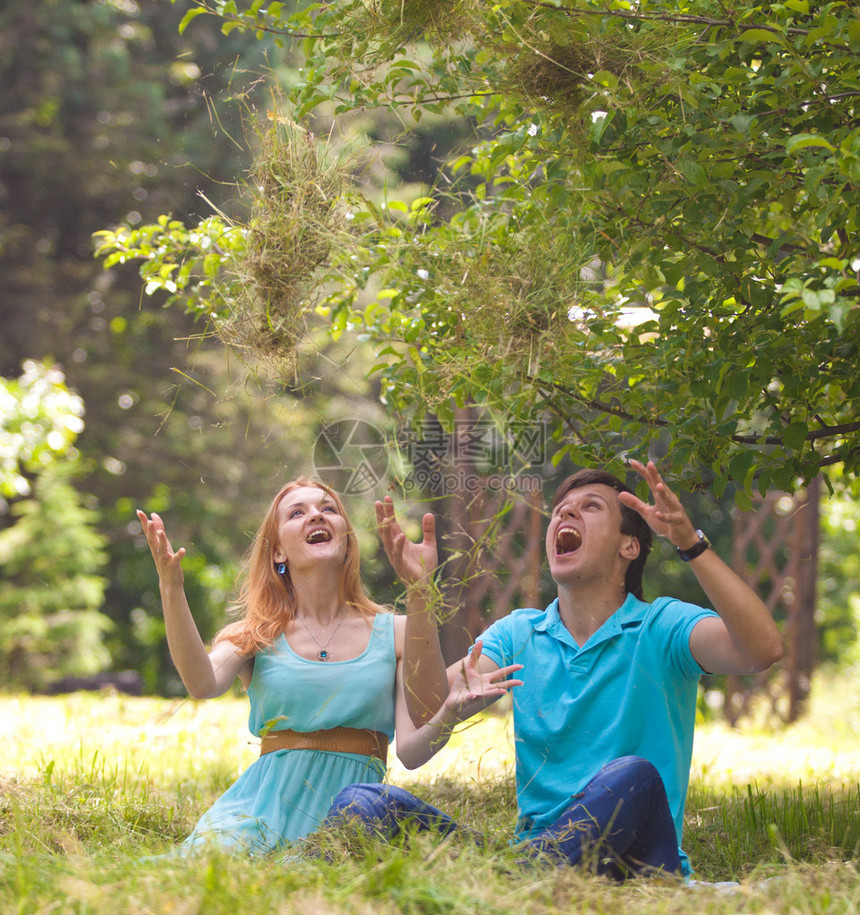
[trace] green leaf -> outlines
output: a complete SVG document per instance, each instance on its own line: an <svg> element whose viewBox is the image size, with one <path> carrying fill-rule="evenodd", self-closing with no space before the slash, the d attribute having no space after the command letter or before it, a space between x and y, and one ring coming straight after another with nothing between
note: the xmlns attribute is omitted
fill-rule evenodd
<svg viewBox="0 0 860 915"><path fill-rule="evenodd" d="M733 455L729 462L729 474L732 479L743 485L757 457L756 453L750 450L744 450Z"/></svg>
<svg viewBox="0 0 860 915"><path fill-rule="evenodd" d="M753 503L751 495L746 490L738 488L735 492L735 503L739 510L743 512L749 512L753 510Z"/></svg>
<svg viewBox="0 0 860 915"><path fill-rule="evenodd" d="M800 149L811 148L824 148L831 152L835 151L835 147L824 137L818 134L806 133L802 133L790 137L786 144L786 153L791 154Z"/></svg>
<svg viewBox="0 0 860 915"><path fill-rule="evenodd" d="M829 164L807 168L804 177L804 186L810 194L816 194L822 181L832 170Z"/></svg>
<svg viewBox="0 0 860 915"><path fill-rule="evenodd" d="M701 187L705 185L707 181L707 174L704 169L696 160L685 158L678 161L677 166L688 182L695 187Z"/></svg>
<svg viewBox="0 0 860 915"><path fill-rule="evenodd" d="M724 73L724 79L729 84L742 84L748 81L752 74L750 70L740 67L728 67Z"/></svg>
<svg viewBox="0 0 860 915"><path fill-rule="evenodd" d="M782 438L787 447L798 451L803 445L809 430L807 424L802 422L791 422L785 427Z"/></svg>
<svg viewBox="0 0 860 915"><path fill-rule="evenodd" d="M221 254L211 253L204 258L203 265L204 274L213 279L217 274L220 268L222 260Z"/></svg>
<svg viewBox="0 0 860 915"><path fill-rule="evenodd" d="M605 70L598 70L593 73L591 78L595 82L610 89L615 89L618 85L618 77L612 72Z"/></svg>
<svg viewBox="0 0 860 915"><path fill-rule="evenodd" d="M614 159L604 159L599 162L599 168L605 175L609 175L617 171L628 170L629 166L625 163Z"/></svg>
<svg viewBox="0 0 860 915"><path fill-rule="evenodd" d="M782 35L777 32L762 28L753 27L745 30L739 35L739 40L744 42L757 44L762 42L784 44L784 39Z"/></svg>
<svg viewBox="0 0 860 915"><path fill-rule="evenodd" d="M193 7L186 12L181 21L178 27L179 34L183 34L186 29L192 20L207 12L203 7Z"/></svg>
<svg viewBox="0 0 860 915"><path fill-rule="evenodd" d="M751 124L755 122L755 117L745 113L741 113L731 117L731 123L738 132L744 134L748 134Z"/></svg>

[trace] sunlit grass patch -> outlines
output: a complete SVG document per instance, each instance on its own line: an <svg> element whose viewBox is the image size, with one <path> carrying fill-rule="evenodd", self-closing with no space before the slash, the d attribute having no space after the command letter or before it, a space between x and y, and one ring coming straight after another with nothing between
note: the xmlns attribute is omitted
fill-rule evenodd
<svg viewBox="0 0 860 915"><path fill-rule="evenodd" d="M705 723L697 737L684 840L700 881L741 880L729 893L715 888L683 889L670 882L616 886L570 869L521 868L508 844L515 821L512 733L507 715L491 715L462 729L431 764L412 773L393 763L388 777L491 838L485 847L420 834L407 843L330 844L322 857L301 857L291 852L254 860L215 853L189 859L173 856L149 859L175 850L201 814L257 755L256 743L247 731L247 699L231 696L205 702L78 694L56 698L0 696L0 738L5 751L0 766L0 911L143 912L442 912L547 913L563 911L698 914L704 912L857 912L860 900L857 866L860 837L860 754L855 697L845 682L816 690L809 719L777 733Z"/></svg>
<svg viewBox="0 0 860 915"><path fill-rule="evenodd" d="M142 699L113 694L77 693L55 698L18 696L0 697L0 738L5 748L0 764L0 775L32 776L41 774L53 761L55 770L74 771L96 754L103 760L135 770L143 766L150 778L170 783L209 781L226 786L251 762L258 751L247 727L247 699L228 697L205 703L189 700Z"/></svg>
<svg viewBox="0 0 860 915"><path fill-rule="evenodd" d="M728 873L748 874L755 866L781 870L788 861L808 861L857 860L860 849L860 785L822 783L810 785L797 784L794 788L761 787L755 784L718 789L694 781L688 796L684 845L697 869L712 880Z"/></svg>

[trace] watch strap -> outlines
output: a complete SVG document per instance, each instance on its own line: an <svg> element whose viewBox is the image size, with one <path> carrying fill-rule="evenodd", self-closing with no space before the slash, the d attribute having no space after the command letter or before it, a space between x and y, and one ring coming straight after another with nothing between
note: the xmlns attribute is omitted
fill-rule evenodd
<svg viewBox="0 0 860 915"><path fill-rule="evenodd" d="M699 541L685 551L680 548L676 548L679 558L686 562L693 560L707 550L711 546L710 542L701 530L696 530Z"/></svg>

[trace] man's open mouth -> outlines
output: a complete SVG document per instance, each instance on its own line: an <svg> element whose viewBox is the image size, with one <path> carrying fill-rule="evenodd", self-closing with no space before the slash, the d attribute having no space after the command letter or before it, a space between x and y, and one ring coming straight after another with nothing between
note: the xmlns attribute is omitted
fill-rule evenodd
<svg viewBox="0 0 860 915"><path fill-rule="evenodd" d="M582 544L582 538L579 532L572 528L565 527L558 530L556 538L556 555L563 555L576 551Z"/></svg>
<svg viewBox="0 0 860 915"><path fill-rule="evenodd" d="M314 544L328 542L332 539L331 533L325 529L315 529L309 533L305 541L310 544Z"/></svg>

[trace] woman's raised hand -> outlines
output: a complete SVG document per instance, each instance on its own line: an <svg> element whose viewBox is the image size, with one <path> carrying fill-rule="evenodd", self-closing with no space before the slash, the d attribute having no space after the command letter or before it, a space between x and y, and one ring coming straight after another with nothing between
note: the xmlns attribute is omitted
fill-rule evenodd
<svg viewBox="0 0 860 915"><path fill-rule="evenodd" d="M460 666L451 684L445 706L452 711L460 711L474 702L481 701L487 704L499 698L511 689L524 683L520 679L512 679L511 675L522 669L522 665L516 664L483 672L479 670L478 664L481 657L483 644L477 640L470 654L460 662Z"/></svg>
<svg viewBox="0 0 860 915"><path fill-rule="evenodd" d="M428 512L422 518L422 540L417 543L410 541L406 536L397 520L392 499L386 495L384 502L376 501L375 506L378 532L387 556L399 578L405 585L412 585L430 576L437 566L438 560L435 531L435 516Z"/></svg>
<svg viewBox="0 0 860 915"><path fill-rule="evenodd" d="M153 512L149 519L143 511L137 510L137 516L153 557L160 580L166 583L182 584L183 578L181 566L181 561L186 552L184 548L174 551L166 534L163 522L158 514Z"/></svg>

